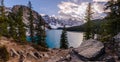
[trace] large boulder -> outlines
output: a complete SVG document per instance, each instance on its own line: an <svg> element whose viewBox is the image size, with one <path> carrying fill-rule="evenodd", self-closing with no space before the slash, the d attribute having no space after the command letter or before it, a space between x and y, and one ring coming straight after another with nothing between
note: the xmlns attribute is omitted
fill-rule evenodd
<svg viewBox="0 0 120 62"><path fill-rule="evenodd" d="M102 42L96 40L90 39L89 40L83 41L83 42L80 46L80 47L74 49L74 52L80 56L78 57L83 57L84 59L93 60L97 60L97 58L98 58L105 53L104 50L104 46Z"/></svg>

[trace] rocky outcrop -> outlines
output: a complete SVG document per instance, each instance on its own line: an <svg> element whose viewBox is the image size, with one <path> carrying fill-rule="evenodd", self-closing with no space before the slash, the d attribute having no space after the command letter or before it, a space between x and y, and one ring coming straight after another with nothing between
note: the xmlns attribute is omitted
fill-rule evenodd
<svg viewBox="0 0 120 62"><path fill-rule="evenodd" d="M21 5L17 5L13 6L13 8L11 10L11 12L16 13L19 9L21 6L23 9L23 21L27 26L29 23L29 19L28 21L29 13L29 8L27 6ZM41 16L42 15L38 15L40 14L36 12L37 11L32 10L32 14L34 18L34 25L39 22L39 17L42 21L44 25L45 23L46 28L50 28L50 27Z"/></svg>
<svg viewBox="0 0 120 62"><path fill-rule="evenodd" d="M114 42L114 46L119 60L120 60L120 33L117 34L117 35L113 37Z"/></svg>
<svg viewBox="0 0 120 62"><path fill-rule="evenodd" d="M116 42L120 42L120 33L117 34L117 35L113 37L115 41Z"/></svg>
<svg viewBox="0 0 120 62"><path fill-rule="evenodd" d="M104 52L104 47L103 43L102 43L99 41L91 39L88 40L83 42L80 46L81 47L75 48L63 49L50 49L49 47L49 51L45 52L41 51L38 51L32 47L32 46L28 44L24 45L21 45L9 40L10 39L5 38L1 38L3 39L0 39L0 45L4 45L6 46L8 51L10 55L10 60L7 62L17 62L21 61L28 62L92 62L90 61L95 62L111 62L109 61L113 62L118 61L118 62L120 61L116 59L118 59L118 56L114 56L111 52L112 55L110 55Z"/></svg>
<svg viewBox="0 0 120 62"><path fill-rule="evenodd" d="M84 42L80 45L81 46L77 48L73 48L69 49L69 51L68 55L65 56L58 61L59 62L84 62L89 61L87 62L92 61L96 62L94 61L102 62L102 60L105 53L104 48L103 42L102 44L100 41L99 41L91 39L90 39L86 41L82 41ZM101 60L98 59L102 58Z"/></svg>
<svg viewBox="0 0 120 62"><path fill-rule="evenodd" d="M80 45L81 46L75 49L74 48L74 52L75 52L84 57L92 60L93 58L97 58L99 56L104 53L104 46L101 42L96 40L90 39L91 40L83 41L84 42Z"/></svg>
<svg viewBox="0 0 120 62"><path fill-rule="evenodd" d="M86 59L91 60L97 60L97 58L98 58L102 55L104 54L104 47L103 43L102 43L99 41L91 39L90 39L86 41L82 41L84 42L80 45L81 46L77 48L72 51L76 53L74 54L80 55L78 56L83 58L83 60L88 60Z"/></svg>

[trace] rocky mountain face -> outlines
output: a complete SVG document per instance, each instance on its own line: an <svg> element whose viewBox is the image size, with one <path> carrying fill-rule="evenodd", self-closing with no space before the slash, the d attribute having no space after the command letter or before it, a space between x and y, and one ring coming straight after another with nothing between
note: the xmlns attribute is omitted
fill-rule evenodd
<svg viewBox="0 0 120 62"><path fill-rule="evenodd" d="M11 10L11 12L16 13L19 9L21 6L23 9L23 21L27 26L29 23L29 19L28 21L29 13L29 8L27 6L21 5L17 5L13 6L13 8ZM50 27L41 16L42 15L39 15L36 11L32 10L34 19L34 24L35 26L38 21L40 17L40 19L41 19L44 24L45 24L46 28L50 28Z"/></svg>
<svg viewBox="0 0 120 62"><path fill-rule="evenodd" d="M66 27L76 26L81 25L85 22L81 21L69 19L68 20L56 18L57 17L53 17L46 15L41 15L37 12L33 10L31 11L33 11L34 21L34 25L38 22L38 18L41 18L43 23L45 23L46 28L55 28L64 27L62 26L66 25ZM30 24L29 23L28 19L29 15L28 16L29 8L27 6L21 5L16 5L11 8L6 8L7 13L8 12L11 12L16 13L19 9L21 6L23 9L23 20L26 25Z"/></svg>
<svg viewBox="0 0 120 62"><path fill-rule="evenodd" d="M65 24L66 26L67 27L76 26L80 25L84 23L83 21L74 20L70 19L66 19L65 21L65 19L61 19L51 16L46 15L42 15L42 16L46 23L48 23L52 28L56 28L63 27Z"/></svg>

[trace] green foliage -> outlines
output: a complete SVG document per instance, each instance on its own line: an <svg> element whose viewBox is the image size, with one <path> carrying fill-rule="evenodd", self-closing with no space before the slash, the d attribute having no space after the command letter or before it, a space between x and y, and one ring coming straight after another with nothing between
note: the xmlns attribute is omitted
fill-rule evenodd
<svg viewBox="0 0 120 62"><path fill-rule="evenodd" d="M13 39L17 39L17 28L16 30L17 26L17 23L15 14L10 12L8 16L9 21L8 19L9 32L8 30L9 34L9 37L12 37Z"/></svg>
<svg viewBox="0 0 120 62"><path fill-rule="evenodd" d="M16 13L9 13L8 17L9 19L8 23L9 22L8 24L9 28L9 36L11 37L16 41L21 43L25 41L26 41L26 32L25 25L23 21L23 16L22 18L23 14L23 10L21 6Z"/></svg>
<svg viewBox="0 0 120 62"><path fill-rule="evenodd" d="M2 0L0 3L1 3L0 8L0 36L6 36L7 38L8 34L8 28L7 30L8 24L8 20L6 16L5 15L5 9L4 4L4 0Z"/></svg>
<svg viewBox="0 0 120 62"><path fill-rule="evenodd" d="M120 4L119 0L118 0L115 2L114 0L110 0L106 5L106 10L110 9L108 10L112 11L107 13L107 18L106 16L104 20L107 20L101 24L101 36L102 38L100 39L104 39L104 37L108 40L120 32ZM110 37L107 38L105 37L109 35L111 37L109 38ZM104 41L106 40L101 40Z"/></svg>
<svg viewBox="0 0 120 62"><path fill-rule="evenodd" d="M65 26L64 27L61 35L60 44L60 48L63 49L68 49L69 46L67 38L67 32Z"/></svg>
<svg viewBox="0 0 120 62"><path fill-rule="evenodd" d="M9 54L6 47L4 46L0 46L0 62L5 62L9 60Z"/></svg>
<svg viewBox="0 0 120 62"><path fill-rule="evenodd" d="M28 5L29 9L29 19L28 17L29 21L29 27L30 33L31 41L34 42L34 37L33 39L34 35L34 29L33 22L34 18L32 10L32 5L30 1L29 1Z"/></svg>
<svg viewBox="0 0 120 62"><path fill-rule="evenodd" d="M17 15L17 22L18 34L18 41L22 42L26 41L26 33L25 24L23 22L23 16L22 18L23 14L23 9L24 8L20 7L18 12Z"/></svg>
<svg viewBox="0 0 120 62"><path fill-rule="evenodd" d="M36 26L36 30L35 28L36 32L36 36L38 37L37 41L38 45L39 45L46 48L48 47L45 40L46 36L45 28L45 24L46 23L42 22L42 17L39 17L39 20Z"/></svg>
<svg viewBox="0 0 120 62"><path fill-rule="evenodd" d="M91 4L90 2L88 5L88 7L86 13L85 21L86 20L87 21L85 27L84 39L87 40L91 38L94 38L94 24L91 19L92 17Z"/></svg>

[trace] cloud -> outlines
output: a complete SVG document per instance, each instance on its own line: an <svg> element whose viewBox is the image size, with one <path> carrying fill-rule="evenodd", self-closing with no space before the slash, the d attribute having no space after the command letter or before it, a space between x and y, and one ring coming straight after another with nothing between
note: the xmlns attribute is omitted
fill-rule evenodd
<svg viewBox="0 0 120 62"><path fill-rule="evenodd" d="M64 19L71 19L69 18L76 19L82 21L84 20L85 12L86 14L86 9L88 5L88 2L83 2L80 4L75 3L71 2L63 2L59 4L58 7L60 10L58 12L59 16L57 17ZM103 9L104 7L105 6L99 3L96 2L92 4L92 11L94 12L93 17L95 19L100 18L102 13L105 11Z"/></svg>
<svg viewBox="0 0 120 62"><path fill-rule="evenodd" d="M102 4L97 3L93 3L93 11L99 13L103 13L104 11L104 5Z"/></svg>
<svg viewBox="0 0 120 62"><path fill-rule="evenodd" d="M107 2L112 0L93 0L93 2ZM118 1L116 0L115 0L113 1Z"/></svg>
<svg viewBox="0 0 120 62"><path fill-rule="evenodd" d="M59 9L60 9L59 12L58 12L60 17L63 18L68 19L66 18L70 19L68 18L80 19L78 20L82 19L80 17L84 15L88 2L86 2L79 4L80 5L70 2L62 2L62 3L58 5Z"/></svg>
<svg viewBox="0 0 120 62"><path fill-rule="evenodd" d="M93 0L93 2L107 2L111 0L109 0Z"/></svg>

